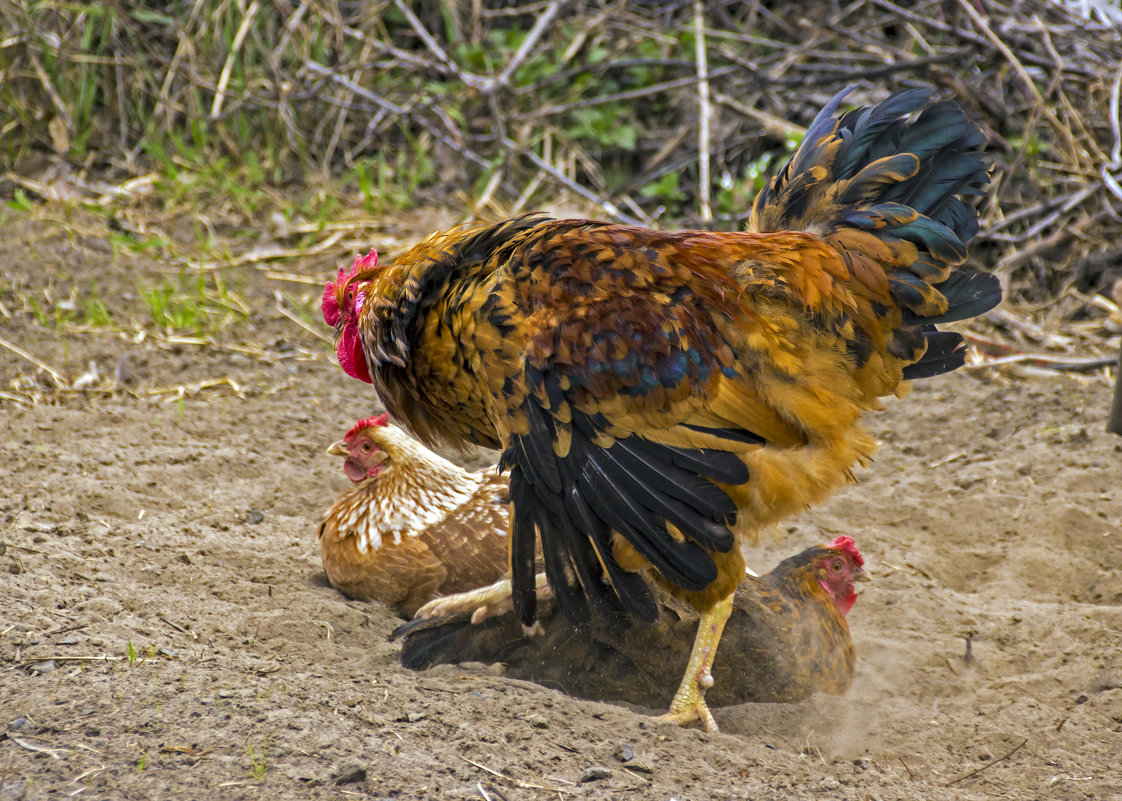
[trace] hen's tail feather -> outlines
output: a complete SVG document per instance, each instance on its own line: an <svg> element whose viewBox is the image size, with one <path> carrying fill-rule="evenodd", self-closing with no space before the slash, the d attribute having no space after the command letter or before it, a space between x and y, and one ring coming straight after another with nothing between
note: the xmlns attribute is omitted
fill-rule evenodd
<svg viewBox="0 0 1122 801"><path fill-rule="evenodd" d="M929 377L949 372L962 366L965 361L964 339L960 333L938 331L934 325L924 326L923 335L926 342L926 350L921 358L903 369L903 378L909 380Z"/></svg>
<svg viewBox="0 0 1122 801"><path fill-rule="evenodd" d="M997 305L1001 298L1002 290L999 279L992 274L955 271L947 280L937 286L949 303L944 313L932 316L921 317L905 310L903 316L903 324L937 324L968 319L981 314Z"/></svg>
<svg viewBox="0 0 1122 801"><path fill-rule="evenodd" d="M877 105L837 115L837 109L848 90L834 97L817 116L790 162L755 199L748 228L755 231L805 230L818 234L837 249L856 276L883 270L889 296L901 313L900 325L888 339L888 353L909 363L905 377L916 378L946 372L962 364L964 356L959 343L917 326L966 319L994 307L1001 299L1000 283L992 276L953 269L967 259L967 243L978 231L978 221L970 199L985 192L990 172L979 156L986 137L953 101L935 102L930 90L916 89L896 93ZM850 350L859 351L868 342L853 342Z"/></svg>

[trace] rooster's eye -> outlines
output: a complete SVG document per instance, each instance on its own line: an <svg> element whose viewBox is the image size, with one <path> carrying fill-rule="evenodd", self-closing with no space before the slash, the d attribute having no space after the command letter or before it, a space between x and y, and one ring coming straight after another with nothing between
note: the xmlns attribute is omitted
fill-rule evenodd
<svg viewBox="0 0 1122 801"><path fill-rule="evenodd" d="M832 572L837 573L841 572L844 566L842 560L836 558L831 564L830 568Z"/></svg>

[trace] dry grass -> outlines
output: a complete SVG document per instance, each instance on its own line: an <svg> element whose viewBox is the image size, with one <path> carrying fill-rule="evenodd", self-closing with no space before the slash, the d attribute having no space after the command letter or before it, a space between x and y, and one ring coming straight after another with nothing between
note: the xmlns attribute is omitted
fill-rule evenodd
<svg viewBox="0 0 1122 801"><path fill-rule="evenodd" d="M62 156L79 169L120 180L156 169L161 196L226 205L249 221L286 197L290 186L331 175L375 215L456 192L469 214L509 214L556 202L559 191L576 193L617 219L736 226L761 181L827 97L848 84L859 84L856 101L873 100L902 85L930 84L963 103L991 134L997 193L985 209L976 255L1004 276L1014 298L1045 319L1121 323L1111 287L1121 276L1122 154L1118 110L1122 41L1115 8L1089 0L933 0L903 7L888 0L818 1L818 14L769 3L609 2L340 3L333 0L204 0L139 4L122 0L98 5L0 3L0 127L10 187L37 193L35 166ZM183 187L205 187L209 195L192 194Z"/></svg>

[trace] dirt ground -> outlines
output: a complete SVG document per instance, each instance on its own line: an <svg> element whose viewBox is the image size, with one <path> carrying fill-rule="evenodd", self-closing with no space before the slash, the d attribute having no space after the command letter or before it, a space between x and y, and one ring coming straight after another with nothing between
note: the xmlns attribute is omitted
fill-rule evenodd
<svg viewBox="0 0 1122 801"><path fill-rule="evenodd" d="M384 607L345 600L326 584L313 535L320 515L347 481L325 447L376 404L368 388L346 379L331 361L328 346L276 310L277 282L251 264L222 272L250 303L250 321L227 329L219 345L178 343L154 332L137 290L178 272L162 257L113 251L105 221L76 212L43 210L9 219L0 232L0 336L72 379L87 372L83 392L58 392L32 362L3 349L0 370L0 801L62 798L477 799L599 798L674 799L1122 799L1122 441L1103 432L1111 390L1103 377L1013 377L985 368L927 381L870 422L883 447L860 484L787 526L786 539L750 551L750 563L760 571L807 545L845 533L855 536L874 574L849 618L860 661L854 686L846 698L818 697L800 705L750 705L716 710L719 735L655 724L644 711L572 699L558 690L507 680L493 667L444 668L417 675L402 669L386 636L398 621ZM117 327L44 328L21 299L94 282ZM350 254L288 263L278 269L322 279ZM319 296L314 283L284 285L309 302Z"/></svg>

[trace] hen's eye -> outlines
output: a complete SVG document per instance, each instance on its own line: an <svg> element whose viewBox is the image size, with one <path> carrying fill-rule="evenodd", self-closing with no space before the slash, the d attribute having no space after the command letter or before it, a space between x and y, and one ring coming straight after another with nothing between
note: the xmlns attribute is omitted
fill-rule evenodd
<svg viewBox="0 0 1122 801"><path fill-rule="evenodd" d="M361 446L362 453L369 453L372 449L372 445L368 442L364 442Z"/></svg>
<svg viewBox="0 0 1122 801"><path fill-rule="evenodd" d="M839 559L835 559L831 564L830 568L832 572L838 573L842 571L843 567L843 562Z"/></svg>

